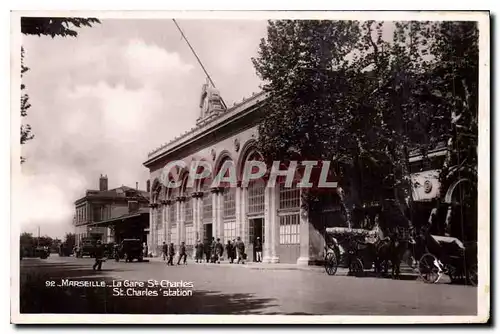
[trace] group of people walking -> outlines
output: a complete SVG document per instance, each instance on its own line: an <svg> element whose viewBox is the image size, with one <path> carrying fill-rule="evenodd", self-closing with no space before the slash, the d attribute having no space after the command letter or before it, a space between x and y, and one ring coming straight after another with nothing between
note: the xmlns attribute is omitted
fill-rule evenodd
<svg viewBox="0 0 500 334"><path fill-rule="evenodd" d="M219 238L213 238L204 242L200 240L197 241L195 247L195 263L201 263L205 261L207 263L219 263L223 259L225 253L230 263L244 263L246 259L245 245L239 236L237 239L230 240L224 245ZM167 244L163 242L162 252L164 261L167 260L167 265L174 265L174 258L176 253L174 243ZM185 242L182 242L179 248L177 265L180 265L181 261L186 264L187 255ZM262 249L256 254L262 254ZM257 255L257 260L262 258Z"/></svg>
<svg viewBox="0 0 500 334"><path fill-rule="evenodd" d="M164 261L168 259L167 264L168 265L172 265L173 267L174 263L173 261L176 253L175 251L175 247L173 243L171 243L168 245L164 242L163 241L162 251L163 255L163 259ZM187 258L186 247L185 242L182 242L179 248L179 255L177 263L177 265L180 265L181 260L183 260L183 264L187 264Z"/></svg>

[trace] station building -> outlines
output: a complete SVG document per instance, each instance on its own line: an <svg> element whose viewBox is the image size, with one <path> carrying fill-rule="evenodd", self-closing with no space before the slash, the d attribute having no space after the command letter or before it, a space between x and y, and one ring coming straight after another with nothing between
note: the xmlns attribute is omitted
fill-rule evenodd
<svg viewBox="0 0 500 334"><path fill-rule="evenodd" d="M144 165L150 170L151 193L150 222L148 245L154 256L160 255L162 242L178 244L185 241L190 253L197 240L209 240L213 237L219 238L223 244L240 236L245 243L250 262L254 259L253 244L258 236L263 241L263 263L294 263L305 266L323 260L325 242L323 232L325 226L342 226L344 221L338 201L332 200L322 210L320 215L311 218L301 203L301 189L296 187L286 187L281 182L272 188L266 187L265 183L258 180L250 182L247 186L242 186L241 180L243 165L250 160L263 160L257 149L258 125L262 117L262 107L266 99L266 93L256 94L231 108L225 109L217 91L204 85L200 106L200 116L191 130L149 153ZM217 174L225 161L230 160L235 164L238 180L237 187L210 188L210 180L196 183L193 188L187 186L188 170L178 170L183 185L178 188L167 188L161 181L164 167L170 162L180 160L189 166L193 160L209 162L213 167L213 175ZM414 182L420 184L414 188L414 197L417 201L428 202L439 195L438 171L429 167L427 171L417 167L422 159L416 153L409 159L415 167ZM443 157L443 149L431 153L439 157Z"/></svg>

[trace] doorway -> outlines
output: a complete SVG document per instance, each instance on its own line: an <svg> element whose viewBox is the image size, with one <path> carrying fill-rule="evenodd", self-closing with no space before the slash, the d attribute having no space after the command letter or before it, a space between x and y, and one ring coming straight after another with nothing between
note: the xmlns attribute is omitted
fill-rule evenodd
<svg viewBox="0 0 500 334"><path fill-rule="evenodd" d="M203 225L203 239L204 243L210 242L213 236L212 225L212 223L208 223Z"/></svg>
<svg viewBox="0 0 500 334"><path fill-rule="evenodd" d="M264 237L265 239L264 230L265 225L264 223L264 219L261 217L257 218L253 218L249 219L249 234L250 240L249 240L251 253L252 257L250 261L255 262L256 260L255 241L256 243L257 238L260 238L262 246L263 249L264 248ZM262 257L264 256L263 250L262 248Z"/></svg>

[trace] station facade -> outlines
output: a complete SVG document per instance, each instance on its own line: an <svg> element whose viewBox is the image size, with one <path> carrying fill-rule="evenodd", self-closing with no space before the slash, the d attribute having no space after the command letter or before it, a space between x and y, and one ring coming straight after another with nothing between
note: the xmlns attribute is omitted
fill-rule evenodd
<svg viewBox="0 0 500 334"><path fill-rule="evenodd" d="M212 236L224 243L240 237L246 245L246 252L251 262L254 258L253 245L257 238L261 239L263 246L263 262L272 263L278 262L308 264L310 259L310 227L305 213L300 204L300 189L295 187L287 188L281 183L270 189L262 180L253 180L246 186L242 186L241 179L244 163L250 160L262 160L260 153L256 150L257 128L261 115L261 107L266 97L264 93L257 94L228 110L224 110L217 91L205 87L200 106L201 112L195 128L164 146L150 153L144 165L150 170L151 194L150 230L148 243L154 255L160 255L162 242L178 244L185 242L188 249L192 249L197 240L211 240ZM163 167L173 160L182 160L189 166L192 161L202 160L211 164L213 169L212 175L217 174L224 163L229 159L235 165L237 176L237 187L223 187L211 188L210 178L196 183L194 187L187 187L188 171L180 171L183 186L176 188L167 188L161 181Z"/></svg>
<svg viewBox="0 0 500 334"><path fill-rule="evenodd" d="M223 244L240 237L244 241L250 262L254 259L253 245L258 236L263 242L263 263L294 263L306 266L323 260L325 242L322 230L326 226L340 226L344 224L339 203L333 200L322 211L320 216L312 218L301 203L301 189L295 186L285 187L283 183L278 183L273 187L269 187L261 180L252 181L246 186L242 184L242 173L245 162L263 158L256 148L259 122L262 118L262 106L266 98L265 93L259 93L227 110L223 108L218 92L205 86L200 103L200 116L195 127L179 137L149 153L144 165L149 169L151 186L150 201L150 225L148 237L148 244L153 256L160 256L162 242L178 244L185 242L190 253L198 240L203 241L218 237ZM194 161L204 161L212 164L212 175L216 175L227 160L232 161L236 168L237 178L237 187L223 187L211 188L210 179L195 183L193 187L188 187L189 168L177 171L183 184L177 188L166 187L163 179L164 167L171 162L182 160L188 167ZM419 183L420 187L415 187L413 196L418 201L429 201L439 195L438 171L417 169L414 175L414 183ZM415 154L410 163L417 165L422 158ZM441 150L435 155L442 156Z"/></svg>

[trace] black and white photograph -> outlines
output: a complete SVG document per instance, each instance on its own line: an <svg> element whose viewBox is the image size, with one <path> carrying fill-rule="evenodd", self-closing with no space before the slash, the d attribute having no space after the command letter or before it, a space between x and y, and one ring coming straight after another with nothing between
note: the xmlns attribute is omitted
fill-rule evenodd
<svg viewBox="0 0 500 334"><path fill-rule="evenodd" d="M277 12L200 12L12 11L11 16L11 113L12 117L11 192L11 323L42 323L192 323L488 323L490 311L490 12Z"/></svg>

